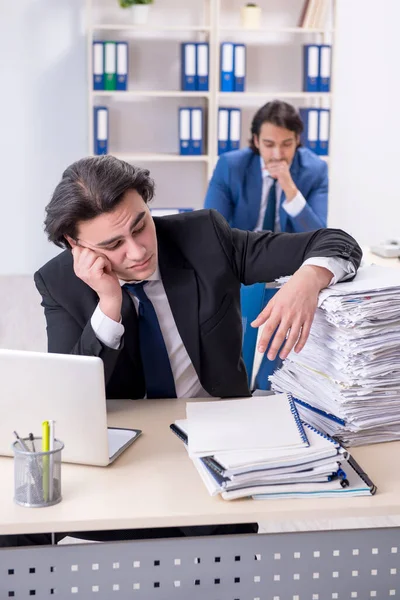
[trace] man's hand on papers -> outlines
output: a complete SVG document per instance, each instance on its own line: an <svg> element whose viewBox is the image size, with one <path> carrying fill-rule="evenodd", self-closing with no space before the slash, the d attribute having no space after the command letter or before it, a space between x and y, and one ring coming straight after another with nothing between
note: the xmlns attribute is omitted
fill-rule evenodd
<svg viewBox="0 0 400 600"><path fill-rule="evenodd" d="M251 325L256 328L265 323L258 347L258 352L265 352L271 339L273 339L267 355L270 360L274 360L283 343L286 342L279 354L281 359L285 359L294 347L296 353L301 351L308 337L316 309L319 292L329 284L332 278L332 272L326 268L310 265L303 265L275 295Z"/></svg>

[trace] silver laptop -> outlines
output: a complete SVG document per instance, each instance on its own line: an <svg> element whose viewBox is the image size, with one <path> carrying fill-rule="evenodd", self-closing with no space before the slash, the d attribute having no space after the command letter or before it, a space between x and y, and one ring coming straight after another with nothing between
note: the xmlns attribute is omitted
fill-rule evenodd
<svg viewBox="0 0 400 600"><path fill-rule="evenodd" d="M41 425L44 420L55 420L55 439L60 439L65 445L61 459L66 462L103 466L110 464L139 437L141 431L136 429L107 428L106 402L103 363L101 358L70 355L0 349L0 455L7 456L13 455L11 445L15 441L13 430L23 439L31 432L39 438L41 434Z"/></svg>

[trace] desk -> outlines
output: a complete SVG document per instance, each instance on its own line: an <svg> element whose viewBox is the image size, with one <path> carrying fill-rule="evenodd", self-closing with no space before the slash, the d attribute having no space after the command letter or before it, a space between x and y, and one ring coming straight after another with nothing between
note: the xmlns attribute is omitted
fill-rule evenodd
<svg viewBox="0 0 400 600"><path fill-rule="evenodd" d="M387 258L379 256L371 252L368 247L363 248L363 261L367 264L376 264L381 266L394 267L400 267L400 260L397 258Z"/></svg>
<svg viewBox="0 0 400 600"><path fill-rule="evenodd" d="M400 442L358 448L352 453L379 488L376 497L271 501L244 500L231 502L209 496L183 445L169 430L169 423L185 416L185 401L179 400L109 401L109 425L143 428L143 436L109 468L62 465L63 502L47 509L26 509L13 504L13 459L0 458L1 487L0 502L0 534L77 531L106 529L143 528L248 522L261 522L273 532L292 531L286 534L274 533L258 535L207 537L68 545L0 550L0 598L27 598L31 589L40 600L56 593L59 598L159 598L205 598L207 594L212 599L279 598L283 600L295 598L350 598L349 591L358 591L358 598L370 598L370 591L377 591L377 598L388 598L390 589L400 591L400 542L397 529L390 526L400 522L400 470L395 467L400 457ZM297 524L306 522L306 531L297 531ZM348 520L345 531L334 530L343 528L343 518ZM364 575L367 568L379 575ZM389 577L389 567L399 573ZM269 595L272 586L276 596ZM351 574L359 571L360 577Z"/></svg>

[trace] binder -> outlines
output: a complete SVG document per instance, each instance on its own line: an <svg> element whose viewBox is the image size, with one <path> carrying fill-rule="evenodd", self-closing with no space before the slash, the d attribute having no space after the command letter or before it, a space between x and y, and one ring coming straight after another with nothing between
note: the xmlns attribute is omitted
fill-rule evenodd
<svg viewBox="0 0 400 600"><path fill-rule="evenodd" d="M324 92L330 92L331 70L331 45L319 45L319 91Z"/></svg>
<svg viewBox="0 0 400 600"><path fill-rule="evenodd" d="M119 91L126 91L128 83L128 42L116 42L116 89Z"/></svg>
<svg viewBox="0 0 400 600"><path fill-rule="evenodd" d="M190 155L199 155L203 154L203 108L190 108L191 118L191 127L190 150Z"/></svg>
<svg viewBox="0 0 400 600"><path fill-rule="evenodd" d="M319 46L315 44L303 45L303 91L311 92L315 92L319 91Z"/></svg>
<svg viewBox="0 0 400 600"><path fill-rule="evenodd" d="M220 91L225 92L230 92L234 91L234 65L233 61L234 57L234 44L230 42L221 43L220 80Z"/></svg>
<svg viewBox="0 0 400 600"><path fill-rule="evenodd" d="M108 136L109 129L108 118L108 108L103 106L94 107L94 155L106 155L108 152Z"/></svg>
<svg viewBox="0 0 400 600"><path fill-rule="evenodd" d="M93 90L104 90L104 42L100 41L94 41L93 44L92 63L93 61Z"/></svg>
<svg viewBox="0 0 400 600"><path fill-rule="evenodd" d="M220 155L228 151L229 151L229 108L219 108L218 113L218 155Z"/></svg>
<svg viewBox="0 0 400 600"><path fill-rule="evenodd" d="M304 401L299 399L300 398L293 397L295 403L301 407L305 409L313 412L324 418L334 422L340 425L345 426L346 422L342 419L331 413L329 413L309 404ZM308 422L307 418L307 423L311 426Z"/></svg>
<svg viewBox="0 0 400 600"><path fill-rule="evenodd" d="M196 91L196 43L181 43L181 89L185 91Z"/></svg>
<svg viewBox="0 0 400 600"><path fill-rule="evenodd" d="M180 151L180 155L190 155L191 128L191 113L190 108L179 108L179 129Z"/></svg>
<svg viewBox="0 0 400 600"><path fill-rule="evenodd" d="M228 147L229 151L235 150L239 149L240 145L241 131L241 110L238 108L230 108L229 111L229 142Z"/></svg>
<svg viewBox="0 0 400 600"><path fill-rule="evenodd" d="M316 153L318 153L319 115L319 109L315 108L301 108L299 111L301 117L304 125L304 129L301 135L301 143L307 148L311 150Z"/></svg>
<svg viewBox="0 0 400 600"><path fill-rule="evenodd" d="M104 44L104 62L105 80L104 89L107 90L112 91L116 90L116 43L111 41L105 41Z"/></svg>
<svg viewBox="0 0 400 600"><path fill-rule="evenodd" d="M234 92L245 92L246 63L246 46L243 44L235 44L234 49Z"/></svg>
<svg viewBox="0 0 400 600"><path fill-rule="evenodd" d="M329 152L329 145L330 123L330 109L319 109L319 128L318 141L317 154L323 156L327 156Z"/></svg>
<svg viewBox="0 0 400 600"><path fill-rule="evenodd" d="M196 83L195 88L199 91L209 91L209 43L202 42L196 44L196 62L197 66L196 79Z"/></svg>

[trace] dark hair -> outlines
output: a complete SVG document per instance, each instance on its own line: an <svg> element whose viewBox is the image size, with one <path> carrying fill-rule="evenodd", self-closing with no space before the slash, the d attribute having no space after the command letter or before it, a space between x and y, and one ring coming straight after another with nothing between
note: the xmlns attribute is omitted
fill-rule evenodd
<svg viewBox="0 0 400 600"><path fill-rule="evenodd" d="M299 136L303 130L303 123L295 107L283 101L275 100L266 104L259 109L253 118L251 126L251 138L249 141L250 148L259 155L259 151L254 143L254 135L259 136L262 125L267 122L279 127L287 129L294 132Z"/></svg>
<svg viewBox="0 0 400 600"><path fill-rule="evenodd" d="M44 225L49 241L53 242L58 246L66 248L70 247L64 236L68 235L74 240L77 236L77 224L81 221L90 220L103 213L111 212L122 200L125 193L129 190L136 190L142 198L146 204L154 197L154 181L150 178L148 170L133 166L108 154L107 156L91 157L84 158L75 162L64 171L61 181L57 186L50 201L45 210L46 214Z"/></svg>

